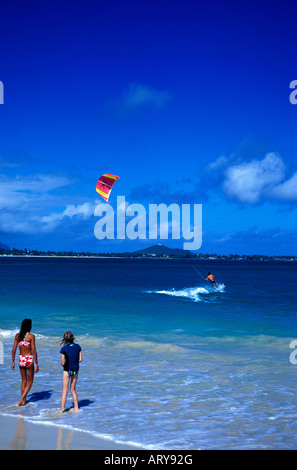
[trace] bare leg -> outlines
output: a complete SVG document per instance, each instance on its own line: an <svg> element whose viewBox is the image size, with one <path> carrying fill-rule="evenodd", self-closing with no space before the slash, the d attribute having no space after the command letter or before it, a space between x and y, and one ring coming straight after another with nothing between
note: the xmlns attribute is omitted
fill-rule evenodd
<svg viewBox="0 0 297 470"><path fill-rule="evenodd" d="M67 372L65 371L63 371L63 385L61 403L61 412L64 412L65 408L66 401L68 390L69 384L69 380L70 378Z"/></svg>
<svg viewBox="0 0 297 470"><path fill-rule="evenodd" d="M76 375L71 377L71 382L70 389L72 396L74 404L74 408L75 412L77 412L79 411L78 404L78 399L76 391L76 386L78 375Z"/></svg>
<svg viewBox="0 0 297 470"><path fill-rule="evenodd" d="M22 379L21 386L21 395L23 396L24 391L27 384L27 372L26 368L20 367L21 381ZM22 406L22 404L26 404L21 401L18 402L19 406Z"/></svg>
<svg viewBox="0 0 297 470"><path fill-rule="evenodd" d="M26 404L26 397L30 390L33 383L34 377L34 367L33 363L31 367L25 368L20 367L20 370L22 378L22 382L21 389L22 395L20 400L18 403L19 407Z"/></svg>

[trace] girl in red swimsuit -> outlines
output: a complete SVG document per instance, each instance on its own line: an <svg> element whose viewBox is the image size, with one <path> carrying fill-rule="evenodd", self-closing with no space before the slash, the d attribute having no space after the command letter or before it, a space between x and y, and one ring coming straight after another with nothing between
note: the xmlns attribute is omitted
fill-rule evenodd
<svg viewBox="0 0 297 470"><path fill-rule="evenodd" d="M21 375L22 380L21 389L21 398L18 403L19 407L26 404L26 397L31 388L33 382L34 376L34 368L36 373L39 371L38 363L37 358L37 353L35 343L35 335L30 333L32 325L31 319L25 319L22 323L21 329L19 333L15 335L14 343L12 351L12 368L14 371L15 365L15 356L18 345L20 351L19 360L19 367ZM35 361L35 367L33 366Z"/></svg>

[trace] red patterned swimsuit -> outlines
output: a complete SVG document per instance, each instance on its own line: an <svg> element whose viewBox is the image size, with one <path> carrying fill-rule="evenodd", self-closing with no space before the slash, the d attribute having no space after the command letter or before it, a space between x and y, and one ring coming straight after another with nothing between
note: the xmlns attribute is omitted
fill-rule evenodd
<svg viewBox="0 0 297 470"><path fill-rule="evenodd" d="M33 355L20 355L19 358L19 366L22 367L26 367L24 368L30 367L33 363ZM19 342L19 346L25 346L30 347L30 342L24 341L26 340L21 340L23 341Z"/></svg>

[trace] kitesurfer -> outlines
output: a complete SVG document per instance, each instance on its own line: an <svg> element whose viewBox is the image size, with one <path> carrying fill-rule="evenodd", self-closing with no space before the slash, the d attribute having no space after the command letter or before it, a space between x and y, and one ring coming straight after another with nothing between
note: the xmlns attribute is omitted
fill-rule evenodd
<svg viewBox="0 0 297 470"><path fill-rule="evenodd" d="M209 272L208 271L208 275L206 279L204 280L212 282L210 283L212 284L216 284L218 287L217 281L216 283L215 278L213 274Z"/></svg>

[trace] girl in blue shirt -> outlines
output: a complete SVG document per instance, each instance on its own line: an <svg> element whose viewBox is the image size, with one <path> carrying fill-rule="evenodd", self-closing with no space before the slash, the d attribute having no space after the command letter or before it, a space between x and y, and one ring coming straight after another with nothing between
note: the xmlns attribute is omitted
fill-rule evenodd
<svg viewBox="0 0 297 470"><path fill-rule="evenodd" d="M70 392L71 392L74 404L74 410L75 412L79 411L78 404L78 399L76 391L76 386L78 375L79 367L79 363L82 362L82 356L80 344L74 343L74 337L71 331L68 331L64 333L61 343L63 346L60 351L61 355L61 364L64 368L63 373L63 386L61 402L61 412L64 412L69 385L70 381Z"/></svg>

